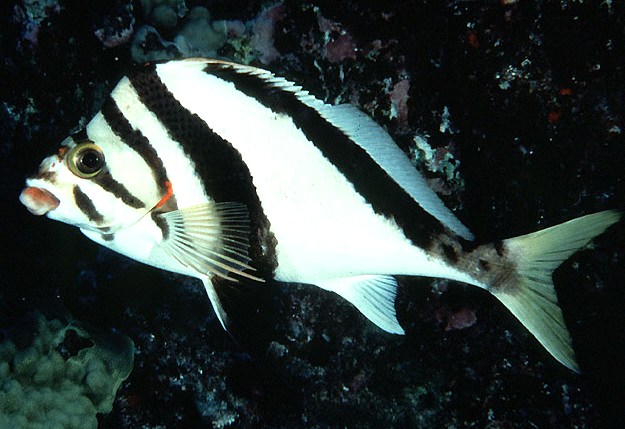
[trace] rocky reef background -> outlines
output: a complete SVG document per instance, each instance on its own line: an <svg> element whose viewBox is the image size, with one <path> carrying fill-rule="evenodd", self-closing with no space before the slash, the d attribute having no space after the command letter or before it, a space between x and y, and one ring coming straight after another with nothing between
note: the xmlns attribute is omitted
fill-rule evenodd
<svg viewBox="0 0 625 429"><path fill-rule="evenodd" d="M239 325L235 341L222 331L197 281L146 267L90 243L77 229L30 215L17 201L25 177L71 131L87 122L122 75L144 61L195 55L209 55L262 66L299 83L325 101L355 103L384 126L422 170L437 191L482 242L515 236L606 208L625 208L625 5L612 1L346 1L136 1L22 0L0 4L0 169L1 173L0 338L7 342L34 313L51 319L76 320L95 332L124 334L135 342L134 370L117 393L112 412L98 416L99 428L213 428L526 427L619 427L625 416L625 228L622 222L556 271L555 282L584 374L573 374L555 362L494 298L475 288L440 280L403 278L397 312L409 335L401 337L384 334L338 297L309 286L277 284L231 292L230 312Z"/></svg>

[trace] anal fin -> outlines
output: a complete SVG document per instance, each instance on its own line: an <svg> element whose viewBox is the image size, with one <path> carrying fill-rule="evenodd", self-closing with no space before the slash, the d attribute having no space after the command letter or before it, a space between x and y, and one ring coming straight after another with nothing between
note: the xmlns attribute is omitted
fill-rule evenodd
<svg viewBox="0 0 625 429"><path fill-rule="evenodd" d="M333 279L317 283L318 287L335 292L353 304L359 311L380 328L390 333L399 334L405 334L404 330L398 322L395 309L395 299L397 295L397 282L395 278L391 276L375 275L361 275L361 276Z"/></svg>

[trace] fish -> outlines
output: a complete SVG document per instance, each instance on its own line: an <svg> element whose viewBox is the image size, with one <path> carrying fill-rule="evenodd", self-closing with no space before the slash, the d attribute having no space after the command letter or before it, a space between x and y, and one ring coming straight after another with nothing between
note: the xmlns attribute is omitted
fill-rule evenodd
<svg viewBox="0 0 625 429"><path fill-rule="evenodd" d="M445 205L384 128L352 104L326 104L295 83L260 68L215 59L193 58L138 66L118 82L99 111L85 126L62 141L56 152L42 160L37 172L28 178L19 200L34 214L76 226L93 241L147 265L200 279L221 325L227 330L231 321L217 293L226 286L260 284L271 281L314 285L345 298L379 328L393 334L406 334L396 316L397 276L442 277L485 289L501 302L557 361L574 371L580 371L551 276L556 267L622 218L621 210L608 210L584 216L533 233L481 244L466 225Z"/></svg>

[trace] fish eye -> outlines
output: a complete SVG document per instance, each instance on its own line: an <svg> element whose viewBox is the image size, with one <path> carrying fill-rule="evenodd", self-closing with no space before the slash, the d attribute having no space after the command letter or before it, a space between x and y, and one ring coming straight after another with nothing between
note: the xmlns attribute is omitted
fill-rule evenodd
<svg viewBox="0 0 625 429"><path fill-rule="evenodd" d="M104 155L100 147L89 140L72 147L67 155L69 169L72 173L81 178L91 178L95 176L100 172L104 165Z"/></svg>

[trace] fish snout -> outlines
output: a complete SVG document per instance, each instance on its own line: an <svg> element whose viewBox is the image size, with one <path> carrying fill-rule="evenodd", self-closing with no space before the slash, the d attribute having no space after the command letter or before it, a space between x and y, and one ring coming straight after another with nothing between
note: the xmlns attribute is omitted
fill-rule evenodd
<svg viewBox="0 0 625 429"><path fill-rule="evenodd" d="M32 186L27 186L21 193L19 197L20 202L33 214L38 215L43 215L56 208L57 208L60 203L59 199L49 191L45 189Z"/></svg>

